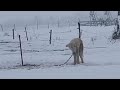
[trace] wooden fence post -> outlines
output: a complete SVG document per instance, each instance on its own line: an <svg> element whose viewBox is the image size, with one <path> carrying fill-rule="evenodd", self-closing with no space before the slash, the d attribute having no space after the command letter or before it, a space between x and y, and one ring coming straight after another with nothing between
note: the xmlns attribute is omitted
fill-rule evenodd
<svg viewBox="0 0 120 90"><path fill-rule="evenodd" d="M117 33L120 33L120 26L119 28L120 22L120 11L118 11L118 15L117 22Z"/></svg>
<svg viewBox="0 0 120 90"><path fill-rule="evenodd" d="M14 29L16 32L16 27L14 23Z"/></svg>
<svg viewBox="0 0 120 90"><path fill-rule="evenodd" d="M21 55L22 67L23 65L23 60L22 51L21 40L20 36L19 34L19 38L20 48Z"/></svg>
<svg viewBox="0 0 120 90"><path fill-rule="evenodd" d="M26 36L28 42L28 37L26 27L25 28Z"/></svg>
<svg viewBox="0 0 120 90"><path fill-rule="evenodd" d="M58 18L58 29L60 27L60 23Z"/></svg>
<svg viewBox="0 0 120 90"><path fill-rule="evenodd" d="M78 26L79 32L79 38L81 38L81 33L80 26L80 22L78 22Z"/></svg>
<svg viewBox="0 0 120 90"><path fill-rule="evenodd" d="M38 24L39 26L38 22L38 18L37 20L37 31L39 27Z"/></svg>
<svg viewBox="0 0 120 90"><path fill-rule="evenodd" d="M3 32L3 26L0 24L2 30Z"/></svg>
<svg viewBox="0 0 120 90"><path fill-rule="evenodd" d="M49 22L48 24L48 30L49 28Z"/></svg>
<svg viewBox="0 0 120 90"><path fill-rule="evenodd" d="M50 30L49 34L50 32L50 40L49 41L51 42L49 42L51 45L52 34L52 30Z"/></svg>
<svg viewBox="0 0 120 90"><path fill-rule="evenodd" d="M14 38L14 29L12 29L13 33L13 40Z"/></svg>

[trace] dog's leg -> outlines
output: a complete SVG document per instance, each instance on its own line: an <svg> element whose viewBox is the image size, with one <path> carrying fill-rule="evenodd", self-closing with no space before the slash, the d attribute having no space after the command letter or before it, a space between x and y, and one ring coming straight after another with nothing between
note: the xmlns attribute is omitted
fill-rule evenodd
<svg viewBox="0 0 120 90"><path fill-rule="evenodd" d="M83 54L81 52L80 54L81 62L84 63L83 58Z"/></svg>
<svg viewBox="0 0 120 90"><path fill-rule="evenodd" d="M76 59L76 53L73 53L74 59L74 65L76 65L76 61L77 57Z"/></svg>
<svg viewBox="0 0 120 90"><path fill-rule="evenodd" d="M82 42L79 49L79 55L81 59L81 62L84 63L83 58L83 49L84 47Z"/></svg>
<svg viewBox="0 0 120 90"><path fill-rule="evenodd" d="M80 64L79 57L79 50L78 48L76 52L77 64Z"/></svg>

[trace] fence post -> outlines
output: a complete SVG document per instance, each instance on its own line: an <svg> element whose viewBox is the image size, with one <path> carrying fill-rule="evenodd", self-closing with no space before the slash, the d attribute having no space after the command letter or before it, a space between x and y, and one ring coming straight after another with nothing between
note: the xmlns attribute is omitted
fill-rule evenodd
<svg viewBox="0 0 120 90"><path fill-rule="evenodd" d="M117 33L120 33L120 27L119 29L120 21L120 11L118 11L118 15L117 22Z"/></svg>
<svg viewBox="0 0 120 90"><path fill-rule="evenodd" d="M16 30L15 23L14 25L14 30Z"/></svg>
<svg viewBox="0 0 120 90"><path fill-rule="evenodd" d="M58 18L58 29L60 25L59 26L60 23Z"/></svg>
<svg viewBox="0 0 120 90"><path fill-rule="evenodd" d="M69 20L67 21L68 27L70 27L70 21Z"/></svg>
<svg viewBox="0 0 120 90"><path fill-rule="evenodd" d="M49 28L49 22L48 24L48 30Z"/></svg>
<svg viewBox="0 0 120 90"><path fill-rule="evenodd" d="M2 30L3 32L3 26L0 24Z"/></svg>
<svg viewBox="0 0 120 90"><path fill-rule="evenodd" d="M50 30L49 34L50 32L50 41L49 39L50 42L49 43L51 44L52 32L52 30Z"/></svg>
<svg viewBox="0 0 120 90"><path fill-rule="evenodd" d="M81 33L80 26L80 22L78 22L78 26L79 32L79 38L81 38Z"/></svg>
<svg viewBox="0 0 120 90"><path fill-rule="evenodd" d="M14 38L14 29L12 29L13 33L13 40Z"/></svg>
<svg viewBox="0 0 120 90"><path fill-rule="evenodd" d="M38 29L38 19L37 21L37 31Z"/></svg>
<svg viewBox="0 0 120 90"><path fill-rule="evenodd" d="M23 65L23 60L22 51L21 40L20 36L19 34L19 38L20 48L21 55L22 67Z"/></svg>
<svg viewBox="0 0 120 90"><path fill-rule="evenodd" d="M26 27L25 28L26 36L28 42L28 39Z"/></svg>

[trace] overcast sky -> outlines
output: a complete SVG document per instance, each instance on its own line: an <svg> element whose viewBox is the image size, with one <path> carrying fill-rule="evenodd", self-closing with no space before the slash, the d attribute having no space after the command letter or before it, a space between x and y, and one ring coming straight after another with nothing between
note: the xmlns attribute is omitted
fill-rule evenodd
<svg viewBox="0 0 120 90"><path fill-rule="evenodd" d="M16 18L14 19L23 18L29 18L34 16L45 17L46 18L50 16L60 16L58 17L65 16L71 16L76 14L77 13L81 13L81 15L86 15L86 12L80 11L0 11L0 19L4 21L5 20L9 19L13 19Z"/></svg>
<svg viewBox="0 0 120 90"><path fill-rule="evenodd" d="M44 21L44 19L48 19L50 16L57 17L70 16L74 16L72 17L76 16L80 16L82 20L83 19L84 20L89 18L89 11L0 11L0 23L3 24L9 23L9 24L13 22L15 23L16 22L21 22L25 23L26 21L30 22L31 19L35 18L35 16L42 18ZM116 15L116 11L115 14L113 11L112 13L114 17ZM103 11L99 12L101 11L98 12L99 14L104 12Z"/></svg>

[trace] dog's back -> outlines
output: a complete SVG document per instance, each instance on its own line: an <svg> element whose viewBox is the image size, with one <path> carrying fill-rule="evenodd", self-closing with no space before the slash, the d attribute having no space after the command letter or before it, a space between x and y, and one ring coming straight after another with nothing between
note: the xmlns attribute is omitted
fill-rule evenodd
<svg viewBox="0 0 120 90"><path fill-rule="evenodd" d="M69 44L66 45L66 47L69 47L71 49L75 47L79 48L79 51L82 55L83 51L83 41L79 38L75 38L71 40Z"/></svg>

